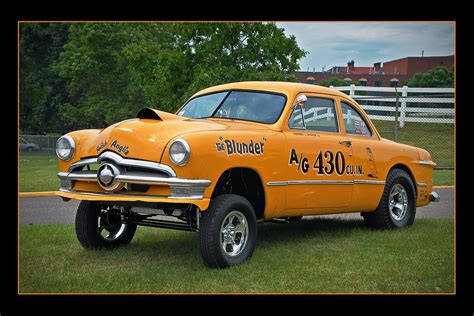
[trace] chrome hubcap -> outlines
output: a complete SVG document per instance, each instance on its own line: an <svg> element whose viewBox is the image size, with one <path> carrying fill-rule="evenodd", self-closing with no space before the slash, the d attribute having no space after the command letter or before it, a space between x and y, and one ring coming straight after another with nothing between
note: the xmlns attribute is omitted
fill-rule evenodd
<svg viewBox="0 0 474 316"><path fill-rule="evenodd" d="M108 207L107 209L101 209L98 219L98 225L97 229L98 233L104 240L109 241L114 241L120 238L123 234L127 228L127 224L122 222L120 214L115 212L111 212Z"/></svg>
<svg viewBox="0 0 474 316"><path fill-rule="evenodd" d="M405 216L408 208L408 199L407 192L401 184L395 184L392 188L389 195L389 210L392 218L398 221L402 220Z"/></svg>
<svg viewBox="0 0 474 316"><path fill-rule="evenodd" d="M225 255L232 257L238 256L245 248L247 242L249 229L246 217L239 211L235 210L227 215L223 221L221 226L220 233L220 241L222 249Z"/></svg>

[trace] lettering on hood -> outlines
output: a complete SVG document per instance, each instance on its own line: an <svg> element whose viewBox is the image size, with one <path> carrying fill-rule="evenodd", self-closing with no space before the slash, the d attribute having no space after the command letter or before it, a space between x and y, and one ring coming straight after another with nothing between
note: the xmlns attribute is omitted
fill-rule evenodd
<svg viewBox="0 0 474 316"><path fill-rule="evenodd" d="M115 139L110 145L110 147L116 149L119 153L123 153L124 155L128 155L129 151L128 150L128 146L124 146L119 144Z"/></svg>
<svg viewBox="0 0 474 316"><path fill-rule="evenodd" d="M219 137L220 142L216 143L216 148L217 152L221 152L225 151L227 154L227 156L236 155L234 154L243 155L264 155L264 148L266 140L264 136L261 141L257 141L251 140L248 142L239 142L232 139L224 139L223 137Z"/></svg>
<svg viewBox="0 0 474 316"><path fill-rule="evenodd" d="M98 153L106 146L107 142L105 141L103 141L103 142L99 144L96 148L97 153Z"/></svg>

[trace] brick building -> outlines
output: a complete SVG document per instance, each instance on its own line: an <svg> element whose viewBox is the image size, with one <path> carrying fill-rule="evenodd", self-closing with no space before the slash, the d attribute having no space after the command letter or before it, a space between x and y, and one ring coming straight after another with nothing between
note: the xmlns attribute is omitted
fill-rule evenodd
<svg viewBox="0 0 474 316"><path fill-rule="evenodd" d="M309 72L299 71L294 73L300 82L304 83L317 84L322 80L330 79L336 77L346 81L349 84L353 82L358 82L362 85L367 86L382 86L386 87L395 85L402 86L405 81L413 77L416 73L429 71L439 66L444 66L450 69L454 64L454 55L449 56L423 57L407 57L382 63L380 62L374 63L372 67L355 67L355 63L352 59L346 66L335 66L324 72Z"/></svg>

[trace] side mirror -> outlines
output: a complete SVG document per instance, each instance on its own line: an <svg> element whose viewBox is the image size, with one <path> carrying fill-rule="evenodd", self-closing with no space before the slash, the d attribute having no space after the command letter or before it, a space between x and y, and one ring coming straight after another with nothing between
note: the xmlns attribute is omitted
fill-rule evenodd
<svg viewBox="0 0 474 316"><path fill-rule="evenodd" d="M307 100L307 99L306 95L302 94L298 96L294 105L293 106L294 109L296 106L300 106L302 107Z"/></svg>

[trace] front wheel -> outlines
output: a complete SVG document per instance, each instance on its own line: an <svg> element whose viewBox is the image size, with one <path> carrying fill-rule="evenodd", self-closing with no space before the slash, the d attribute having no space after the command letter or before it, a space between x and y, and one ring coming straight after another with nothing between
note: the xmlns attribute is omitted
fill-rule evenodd
<svg viewBox="0 0 474 316"><path fill-rule="evenodd" d="M414 221L416 213L416 192L412 179L406 171L399 169L394 169L389 172L381 200L375 212L362 213L365 222L368 227L380 229L386 229L401 228L411 226Z"/></svg>
<svg viewBox="0 0 474 316"><path fill-rule="evenodd" d="M251 204L246 199L241 196L230 194L224 194L213 199L208 209L202 213L201 224L199 230L199 248L205 264L212 268L222 268L241 263L250 258L254 250L257 236L257 224L255 212Z"/></svg>
<svg viewBox="0 0 474 316"><path fill-rule="evenodd" d="M110 206L103 206L98 204L85 201L82 200L77 211L75 225L77 238L83 247L92 249L105 248L111 248L130 243L136 231L136 224L127 223L122 221L119 211Z"/></svg>

